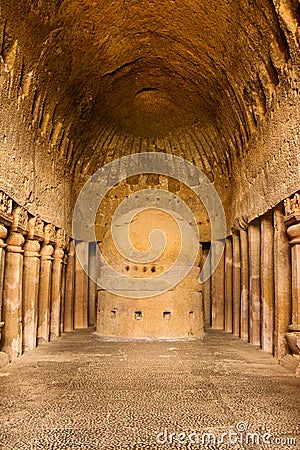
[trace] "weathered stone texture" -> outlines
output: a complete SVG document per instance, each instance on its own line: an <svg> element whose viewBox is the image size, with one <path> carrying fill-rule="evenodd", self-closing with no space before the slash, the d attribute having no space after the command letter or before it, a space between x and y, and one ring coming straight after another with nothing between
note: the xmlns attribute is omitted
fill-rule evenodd
<svg viewBox="0 0 300 450"><path fill-rule="evenodd" d="M2 4L3 26L2 76L6 91L2 102L9 96L11 104L24 110L24 129L31 113L32 134L15 132L14 138L4 129L7 149L15 148L15 167L28 164L38 177L33 190L31 172L19 176L26 177L21 202L30 201L30 192L39 199L39 209L49 214L48 199L59 204L58 213L68 219L72 198L62 161L67 161L68 171L76 174L76 188L81 186L88 175L107 162L124 154L147 151L165 152L183 156L203 170L214 183L225 205L230 227L236 216L248 214L250 218L263 214L295 189L299 163L297 157L296 137L299 125L299 109L297 105L299 86L299 9L295 1L221 2L214 0L207 2L141 2L136 0L129 5L120 0L106 5L103 15L103 5L88 0L72 2L50 2L37 5L30 0L26 0L16 7L12 1L6 0ZM19 146L31 148L26 152L37 156L20 161ZM21 186L25 180L16 175L11 180L11 186ZM282 190L273 188L279 180L285 181ZM21 120L10 120L15 131ZM47 183L43 175L47 169Z"/></svg>
<svg viewBox="0 0 300 450"><path fill-rule="evenodd" d="M70 229L71 208L73 207L73 199L71 183L72 179L65 166L65 160L59 151L59 147L52 142L50 138L55 130L55 122L47 124L51 134L47 135L44 128L44 120L47 113L42 109L36 112L35 108L39 94L39 88L33 75L33 71L27 72L32 63L24 60L24 55L16 39L7 52L3 51L0 61L0 153L1 157L0 176L0 185L5 192L34 215L40 214L45 220ZM3 46L9 45L11 38L3 29ZM46 102L43 97L40 102Z"/></svg>
<svg viewBox="0 0 300 450"><path fill-rule="evenodd" d="M299 188L300 165L299 154L299 132L300 128L299 87L297 83L299 79L299 73L295 72L289 74L285 83L281 88L278 97L274 102L274 106L260 127L258 134L253 137L249 145L248 154L243 158L238 160L235 168L232 194L234 207L230 214L231 218L246 215L251 220L265 213Z"/></svg>

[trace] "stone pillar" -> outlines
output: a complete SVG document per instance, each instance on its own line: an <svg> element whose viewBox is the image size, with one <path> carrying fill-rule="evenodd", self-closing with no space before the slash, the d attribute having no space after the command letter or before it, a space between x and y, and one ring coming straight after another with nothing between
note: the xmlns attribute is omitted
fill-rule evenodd
<svg viewBox="0 0 300 450"><path fill-rule="evenodd" d="M0 191L0 343L2 338L2 331L5 324L3 320L3 298L4 284L5 262L5 256L7 244L5 242L8 232L7 228L11 225L13 218L12 212L13 208L13 201L2 191ZM9 362L9 357L5 352L0 351L0 368L6 366Z"/></svg>
<svg viewBox="0 0 300 450"><path fill-rule="evenodd" d="M84 242L76 242L76 252L77 254L81 253L82 257L81 260L84 261L84 269L81 265L76 255L75 259L75 287L74 322L74 328L88 328L88 278L87 274L88 268L88 244Z"/></svg>
<svg viewBox="0 0 300 450"><path fill-rule="evenodd" d="M274 215L273 214L274 228L274 279L275 301L275 318L274 341L274 352L277 359L280 359L289 352L289 349L285 338L285 334L291 321L291 276L290 253L283 217L282 204L275 208Z"/></svg>
<svg viewBox="0 0 300 450"><path fill-rule="evenodd" d="M212 299L212 328L217 329L224 330L225 326L225 256L225 252L224 250L218 265L212 275L211 293Z"/></svg>
<svg viewBox="0 0 300 450"><path fill-rule="evenodd" d="M274 316L275 313L274 308L274 300L275 302L274 293L274 231L272 218L272 214L266 214L261 220L261 291L262 313L262 349L266 352L273 353Z"/></svg>
<svg viewBox="0 0 300 450"><path fill-rule="evenodd" d="M240 305L241 299L241 259L240 244L240 240L239 231L233 230L232 242L233 246L233 334L238 337L240 336L240 315L241 309Z"/></svg>
<svg viewBox="0 0 300 450"><path fill-rule="evenodd" d="M16 207L13 211L13 220L7 242L5 265L4 294L3 303L3 313L5 325L3 332L3 345L2 349L9 355L10 360L22 354L22 286L23 264L23 245L25 241L24 234L26 234L28 219L27 213L22 207Z"/></svg>
<svg viewBox="0 0 300 450"><path fill-rule="evenodd" d="M233 329L233 252L232 236L226 238L225 259L225 331L232 333Z"/></svg>
<svg viewBox="0 0 300 450"><path fill-rule="evenodd" d="M88 282L89 284L88 289L89 301L88 324L90 326L95 326L96 320L96 310L97 288L97 284L93 281L99 277L99 273L97 277L97 270L100 270L97 266L96 253L96 248L97 244L93 242L89 244L89 262L88 260L89 268L89 274L91 274L92 278L89 278Z"/></svg>
<svg viewBox="0 0 300 450"><path fill-rule="evenodd" d="M299 374L300 372L300 193L296 193L295 195L285 201L285 214L284 221L287 228L287 233L291 250L292 287L291 300L291 322L288 327L288 333L286 333L286 338L289 346L294 356L298 358L299 364Z"/></svg>
<svg viewBox="0 0 300 450"><path fill-rule="evenodd" d="M42 241L44 224L39 217L33 217L29 219L28 226L28 232L24 248L23 286L23 351L29 350L36 347L37 333L38 301L39 280L40 262L40 245L39 241Z"/></svg>
<svg viewBox="0 0 300 450"><path fill-rule="evenodd" d="M291 226L287 229L287 233L290 241L291 249L292 278L292 323L289 327L290 331L295 331L300 332L300 223Z"/></svg>
<svg viewBox="0 0 300 450"><path fill-rule="evenodd" d="M64 317L64 331L72 331L74 328L74 302L75 296L74 298L75 288L75 254L74 243L71 239L69 246L67 261L66 270L65 294Z"/></svg>
<svg viewBox="0 0 300 450"><path fill-rule="evenodd" d="M260 291L260 258L261 254L260 223L258 220L250 224L248 228L249 254L249 311L250 315L249 320L249 343L256 345L261 345L261 314Z"/></svg>
<svg viewBox="0 0 300 450"><path fill-rule="evenodd" d="M205 329L207 329L211 327L211 276L209 279L205 281L202 285L203 298L204 312L204 325ZM203 267L208 257L210 260L209 248L203 247L202 252L202 263L201 268Z"/></svg>
<svg viewBox="0 0 300 450"><path fill-rule="evenodd" d="M44 342L48 342L50 338L50 309L51 289L52 267L52 255L54 250L53 245L55 242L55 227L51 224L46 224L44 234L44 239L40 253L41 257L40 282L39 289L39 302L38 325L38 343Z"/></svg>
<svg viewBox="0 0 300 450"><path fill-rule="evenodd" d="M60 336L61 315L62 291L61 293L62 281L62 270L64 254L65 241L66 239L64 230L60 229L56 232L55 243L55 249L53 255L52 269L51 300L51 307L50 330L50 339L54 339Z"/></svg>
<svg viewBox="0 0 300 450"><path fill-rule="evenodd" d="M64 254L62 264L62 272L61 293L61 304L60 323L60 333L64 333L64 328L65 308L65 303L66 283L66 269L68 261L69 236L66 239L66 244L64 250Z"/></svg>
<svg viewBox="0 0 300 450"><path fill-rule="evenodd" d="M240 333L240 337L245 340L248 340L249 334L249 329L248 324L249 314L248 310L249 306L249 272L248 249L248 237L247 230L244 228L240 230L240 239L241 261L241 312Z"/></svg>
<svg viewBox="0 0 300 450"><path fill-rule="evenodd" d="M1 340L1 335L4 324L2 320L2 312L3 296L4 274L5 253L5 249L7 246L4 241L6 239L8 232L6 227L2 224L0 224L0 342Z"/></svg>

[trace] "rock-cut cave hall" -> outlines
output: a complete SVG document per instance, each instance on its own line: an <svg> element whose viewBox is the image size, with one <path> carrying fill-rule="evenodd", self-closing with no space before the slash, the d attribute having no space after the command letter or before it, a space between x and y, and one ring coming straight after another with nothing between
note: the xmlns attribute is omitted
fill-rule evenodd
<svg viewBox="0 0 300 450"><path fill-rule="evenodd" d="M300 448L300 146L299 74L300 70L300 9L298 0L112 0L0 0L0 338L0 447L6 450L44 449L106 449L214 448ZM229 430L237 431L235 444L229 441ZM198 433L198 445L187 433Z"/></svg>

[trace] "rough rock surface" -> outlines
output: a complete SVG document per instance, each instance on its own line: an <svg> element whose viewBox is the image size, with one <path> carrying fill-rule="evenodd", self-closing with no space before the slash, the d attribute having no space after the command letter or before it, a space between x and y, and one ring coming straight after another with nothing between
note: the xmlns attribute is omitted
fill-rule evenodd
<svg viewBox="0 0 300 450"><path fill-rule="evenodd" d="M50 219L54 217L53 204L56 209L56 221L60 224L68 222L73 202L70 176L74 176L77 190L89 174L106 162L125 154L151 150L177 154L193 162L213 180L224 202L230 225L235 216L246 215L252 218L263 213L294 191L299 174L299 162L297 156L297 135L299 127L299 4L296 0L216 1L175 1L165 2L150 0L99 2L88 0L39 2L32 0L17 2L5 0L1 3L0 17L1 89L1 155L5 162L1 176L8 191L17 191L18 200L24 204L31 202L33 211L38 211Z"/></svg>

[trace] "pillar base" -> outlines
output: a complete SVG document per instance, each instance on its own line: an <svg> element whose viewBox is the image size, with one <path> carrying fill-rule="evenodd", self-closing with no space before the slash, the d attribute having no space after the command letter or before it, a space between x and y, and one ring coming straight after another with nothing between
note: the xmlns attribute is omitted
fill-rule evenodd
<svg viewBox="0 0 300 450"><path fill-rule="evenodd" d="M279 361L281 366L288 370L289 371L294 374L298 377L300 377L300 357L288 354L288 355L285 356Z"/></svg>
<svg viewBox="0 0 300 450"><path fill-rule="evenodd" d="M4 322L0 322L0 340L1 342L2 332L3 329L5 324Z"/></svg>
<svg viewBox="0 0 300 450"><path fill-rule="evenodd" d="M9 364L10 360L9 359L9 355L4 352L1 352L0 350L0 369L1 369Z"/></svg>
<svg viewBox="0 0 300 450"><path fill-rule="evenodd" d="M300 324L296 324L298 325L289 325L288 329L289 331L290 332L299 332L300 334Z"/></svg>
<svg viewBox="0 0 300 450"><path fill-rule="evenodd" d="M286 332L285 336L288 344L294 356L298 356L299 358L300 352L300 331L292 331L287 333Z"/></svg>
<svg viewBox="0 0 300 450"><path fill-rule="evenodd" d="M37 346L38 346L48 343L50 340L51 339L47 340L42 337L38 337L37 340Z"/></svg>
<svg viewBox="0 0 300 450"><path fill-rule="evenodd" d="M51 342L59 338L60 336L54 333L50 332L50 342Z"/></svg>

